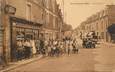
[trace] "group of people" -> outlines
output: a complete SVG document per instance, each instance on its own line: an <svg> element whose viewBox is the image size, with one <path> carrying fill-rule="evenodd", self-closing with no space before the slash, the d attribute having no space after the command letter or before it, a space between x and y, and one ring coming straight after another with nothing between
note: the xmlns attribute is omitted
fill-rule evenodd
<svg viewBox="0 0 115 72"><path fill-rule="evenodd" d="M31 58L32 56L32 55L36 54L36 50L35 41L34 39L29 40L31 39L22 40L18 39L20 40L17 40L16 48L16 52L15 55L16 53L16 58L17 60L21 60L27 58Z"/></svg>
<svg viewBox="0 0 115 72"><path fill-rule="evenodd" d="M55 56L59 56L64 54L68 54L69 55L73 53L76 54L74 53L78 53L79 45L78 46L78 41L76 40L37 40L28 39L24 40L17 40L16 49L16 56L17 60L21 60L27 58L31 58L32 56L37 54L41 54L45 56L51 56L51 57Z"/></svg>
<svg viewBox="0 0 115 72"><path fill-rule="evenodd" d="M37 54L41 54L45 56L52 56L50 57L55 56L59 56L64 54L68 54L69 55L73 53L76 54L74 53L78 53L80 47L82 46L84 48L95 48L96 44L95 40L91 39L84 39L86 38L83 39L81 45L80 43L79 45L80 41L75 39L61 40L49 40L51 39L47 40L42 40L44 39L38 40L31 39L23 40L17 40L17 46L16 44L17 51L16 49L17 53L16 56L18 60L20 60L24 58L30 58L34 55Z"/></svg>
<svg viewBox="0 0 115 72"><path fill-rule="evenodd" d="M72 53L78 53L78 45L76 40L65 40L67 41L61 40L48 40L50 41L45 40L45 41L41 43L45 43L43 44L40 43L40 47L38 51L38 52L48 56L58 56L62 55L66 53L69 55ZM45 46L42 46L43 45Z"/></svg>
<svg viewBox="0 0 115 72"><path fill-rule="evenodd" d="M30 58L31 54L31 46L32 48L30 41L31 40L26 39L28 40L17 40L16 49L16 56L15 56L17 60L22 60L24 58Z"/></svg>

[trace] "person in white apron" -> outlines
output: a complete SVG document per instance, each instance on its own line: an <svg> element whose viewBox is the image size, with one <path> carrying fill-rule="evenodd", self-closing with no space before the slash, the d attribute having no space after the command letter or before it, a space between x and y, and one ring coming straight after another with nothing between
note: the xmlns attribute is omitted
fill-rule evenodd
<svg viewBox="0 0 115 72"><path fill-rule="evenodd" d="M32 46L32 55L35 55L37 51L36 48L35 44L35 40L30 40L30 42Z"/></svg>

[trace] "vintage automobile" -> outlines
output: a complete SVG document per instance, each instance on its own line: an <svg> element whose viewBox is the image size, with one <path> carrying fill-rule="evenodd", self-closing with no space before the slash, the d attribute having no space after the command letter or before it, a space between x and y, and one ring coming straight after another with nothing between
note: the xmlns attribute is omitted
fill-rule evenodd
<svg viewBox="0 0 115 72"><path fill-rule="evenodd" d="M82 43L83 47L84 48L95 48L98 41L98 37L93 33L95 32L91 32L87 34L87 37L86 35L84 39L83 37L83 45Z"/></svg>

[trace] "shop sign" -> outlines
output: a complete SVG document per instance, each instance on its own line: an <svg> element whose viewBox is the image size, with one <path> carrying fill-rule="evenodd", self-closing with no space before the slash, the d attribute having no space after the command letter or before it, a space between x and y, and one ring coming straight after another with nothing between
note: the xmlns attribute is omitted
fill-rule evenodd
<svg viewBox="0 0 115 72"><path fill-rule="evenodd" d="M32 29L25 29L25 32L30 33L32 33Z"/></svg>
<svg viewBox="0 0 115 72"><path fill-rule="evenodd" d="M17 35L16 38L18 40L23 40L24 39L24 35Z"/></svg>
<svg viewBox="0 0 115 72"><path fill-rule="evenodd" d="M5 12L9 14L15 14L16 12L16 8L10 5L6 5L5 8Z"/></svg>

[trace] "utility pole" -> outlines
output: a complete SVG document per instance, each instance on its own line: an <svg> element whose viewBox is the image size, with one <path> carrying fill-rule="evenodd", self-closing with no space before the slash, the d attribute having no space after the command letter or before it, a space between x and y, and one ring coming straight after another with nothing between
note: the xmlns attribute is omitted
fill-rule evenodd
<svg viewBox="0 0 115 72"><path fill-rule="evenodd" d="M62 0L63 6L63 22L65 18L64 15L65 17L64 13L65 12L64 5L65 7L64 3L65 5L64 0Z"/></svg>
<svg viewBox="0 0 115 72"><path fill-rule="evenodd" d="M62 25L61 25L61 29L62 29L63 26L65 22L64 21L65 21L65 17L64 17L65 16L65 7L64 7L65 6L64 0L62 0L62 6L63 6ZM62 36L64 36L64 32L62 32ZM62 30L61 30L62 31ZM63 38L63 37L62 38Z"/></svg>
<svg viewBox="0 0 115 72"><path fill-rule="evenodd" d="M63 6L62 4L63 8L63 21L66 22L66 13L65 9L66 11L65 5L65 1L63 0L62 1Z"/></svg>

